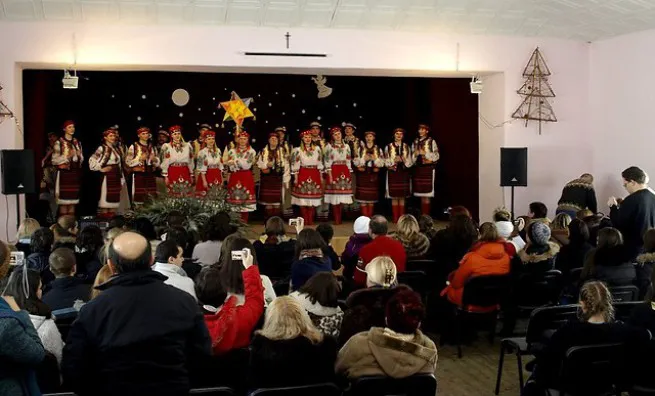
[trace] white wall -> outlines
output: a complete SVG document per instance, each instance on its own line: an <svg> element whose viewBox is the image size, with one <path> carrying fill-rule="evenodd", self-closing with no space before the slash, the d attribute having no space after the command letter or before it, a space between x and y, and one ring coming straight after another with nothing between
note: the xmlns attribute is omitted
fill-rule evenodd
<svg viewBox="0 0 655 396"><path fill-rule="evenodd" d="M517 213L523 213L530 200L541 199L550 207L554 207L562 184L583 171L588 171L591 164L591 148L582 151L574 146L585 141L587 135L586 120L588 96L588 45L581 42L551 39L469 36L465 37L399 32L291 29L293 52L319 52L328 54L328 58L255 58L242 56L242 51L284 51L286 30L259 28L141 26L111 26L39 23L4 23L0 23L0 37L12 39L0 40L0 83L5 84L4 99L22 118L20 68L61 66L73 63L73 34L79 68L181 70L198 67L208 70L242 70L247 67L260 72L274 69L287 72L310 72L389 75L440 75L457 72L503 73L490 79L490 88L481 96L481 112L491 123L498 124L508 119L520 100L516 92L523 82L521 73L534 47L540 46L553 73L551 81L557 96L553 105L561 122L545 126L543 135L539 137L535 126L524 128L518 121L493 130L481 128L480 197L482 218L490 217L489 209L502 204L502 193L499 184L499 162L497 153L500 146L529 146L530 188L517 190ZM8 121L0 125L0 148L13 148L22 145L22 139ZM10 231L15 210L10 202ZM4 237L4 222L0 222L0 237Z"/></svg>

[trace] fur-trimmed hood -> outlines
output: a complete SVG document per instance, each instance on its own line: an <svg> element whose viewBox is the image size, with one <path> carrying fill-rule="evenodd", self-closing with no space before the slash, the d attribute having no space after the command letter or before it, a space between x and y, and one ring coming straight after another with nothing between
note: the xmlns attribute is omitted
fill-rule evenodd
<svg viewBox="0 0 655 396"><path fill-rule="evenodd" d="M636 261L638 264L643 266L646 263L655 263L655 253L643 253L639 255L638 255L636 259Z"/></svg>
<svg viewBox="0 0 655 396"><path fill-rule="evenodd" d="M323 306L317 302L312 303L307 294L297 291L290 294L290 296L296 299L306 311L314 315L322 317L335 315L342 311L340 307L331 307Z"/></svg>
<svg viewBox="0 0 655 396"><path fill-rule="evenodd" d="M519 251L518 255L521 260L524 264L539 262L548 260L552 260L559 252L560 248L557 244L552 242L548 242L548 250L542 253L529 253L525 250L530 248L529 243L523 250Z"/></svg>
<svg viewBox="0 0 655 396"><path fill-rule="evenodd" d="M405 248L406 254L408 259L424 257L427 253L430 247L430 241L424 234L418 233L419 234L414 234L408 238L405 237L399 234L394 234L392 237L402 243L403 247Z"/></svg>

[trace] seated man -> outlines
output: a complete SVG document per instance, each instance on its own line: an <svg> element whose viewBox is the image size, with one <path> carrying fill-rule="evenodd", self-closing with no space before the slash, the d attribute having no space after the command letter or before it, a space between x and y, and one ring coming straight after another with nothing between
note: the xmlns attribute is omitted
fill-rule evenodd
<svg viewBox="0 0 655 396"><path fill-rule="evenodd" d="M76 301L87 302L90 298L91 285L85 284L82 280L75 277L76 269L76 258L74 252L67 248L57 248L49 255L49 268L56 278L50 284L50 288L43 296L42 300L50 309L54 311L73 307Z"/></svg>
<svg viewBox="0 0 655 396"><path fill-rule="evenodd" d="M63 358L62 369L65 380L78 395L187 395L190 389L188 367L197 359L210 355L210 339L200 311L194 299L186 292L164 284L165 276L151 270L152 258L150 243L142 236L133 232L125 232L116 237L108 249L108 264L116 275L98 287L103 292L81 310L70 331Z"/></svg>
<svg viewBox="0 0 655 396"><path fill-rule="evenodd" d="M155 271L160 273L168 278L165 283L184 291L188 293L197 300L193 280L187 276L186 272L181 268L184 261L183 254L183 249L174 240L168 240L158 244L155 255L155 265L151 268Z"/></svg>

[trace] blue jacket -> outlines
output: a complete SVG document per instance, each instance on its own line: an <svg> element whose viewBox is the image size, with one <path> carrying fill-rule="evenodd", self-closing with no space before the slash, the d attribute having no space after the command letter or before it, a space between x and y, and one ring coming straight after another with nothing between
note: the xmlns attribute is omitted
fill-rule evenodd
<svg viewBox="0 0 655 396"><path fill-rule="evenodd" d="M294 262L292 266L291 277L292 291L296 291L301 287L315 274L321 272L332 272L332 266L331 261L327 258L315 257L311 256Z"/></svg>

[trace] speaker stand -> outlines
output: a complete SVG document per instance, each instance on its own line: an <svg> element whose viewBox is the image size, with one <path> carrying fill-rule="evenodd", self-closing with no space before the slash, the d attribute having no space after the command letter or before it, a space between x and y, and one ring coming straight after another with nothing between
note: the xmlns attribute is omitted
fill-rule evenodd
<svg viewBox="0 0 655 396"><path fill-rule="evenodd" d="M17 219L16 217L17 224L16 222L17 231L17 233L20 226L21 221L20 216L20 194L16 194L16 209Z"/></svg>
<svg viewBox="0 0 655 396"><path fill-rule="evenodd" d="M512 221L515 220L514 204L515 202L515 186L511 186L511 209L510 207L511 213Z"/></svg>

